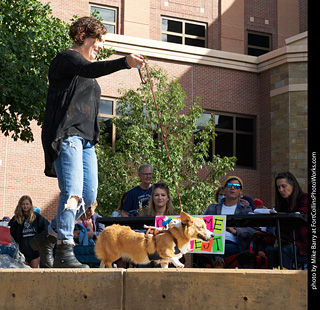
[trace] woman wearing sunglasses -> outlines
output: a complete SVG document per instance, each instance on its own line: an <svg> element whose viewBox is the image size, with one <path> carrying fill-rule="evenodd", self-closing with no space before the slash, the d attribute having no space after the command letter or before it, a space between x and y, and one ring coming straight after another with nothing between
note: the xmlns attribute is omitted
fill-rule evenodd
<svg viewBox="0 0 320 310"><path fill-rule="evenodd" d="M221 199L221 201L217 204L212 204L205 210L204 215L222 215L243 214L247 214L253 211L251 206L242 202L241 198L243 191L243 182L239 177L235 176L229 176L224 184L223 189L225 198ZM225 244L225 252L224 257L228 257L245 251L247 250L254 234L256 231L255 229L248 227L226 227Z"/></svg>

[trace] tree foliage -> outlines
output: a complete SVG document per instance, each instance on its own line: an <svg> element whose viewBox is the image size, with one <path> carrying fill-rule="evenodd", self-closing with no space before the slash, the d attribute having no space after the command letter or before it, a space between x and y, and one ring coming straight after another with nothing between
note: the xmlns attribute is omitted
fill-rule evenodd
<svg viewBox="0 0 320 310"><path fill-rule="evenodd" d="M22 1L14 0L2 0L0 3L0 51L2 60L0 64L0 81L2 92L0 99L0 129L6 136L10 135L14 140L21 139L27 141L33 141L33 136L30 127L30 121L36 120L39 126L43 120L47 90L47 77L49 65L54 56L61 50L67 47L70 43L68 36L68 24L53 16L49 4L42 4L35 0L26 0Z"/></svg>
<svg viewBox="0 0 320 310"><path fill-rule="evenodd" d="M116 127L116 152L114 152L105 135L101 139L97 150L99 166L99 192L98 197L99 211L105 215L109 215L117 206L122 194L126 191L139 184L139 180L136 175L138 167L144 163L151 164L154 168L153 183L163 179L169 186L175 208L179 212L179 205L164 143L155 106L150 89L149 82L135 90L120 90L120 96L117 106L117 111L121 116L114 118L112 122ZM164 129L175 178L177 182L184 210L192 214L201 214L208 205L214 201L214 194L220 178L228 170L232 170L236 159L214 155L212 162L208 161L210 141L214 138L214 118L200 131L196 122L201 118L202 109L198 98L187 110L186 105L187 97L178 79L169 80L166 71L156 67L149 67L150 72L161 119Z"/></svg>
<svg viewBox="0 0 320 310"><path fill-rule="evenodd" d="M49 4L43 4L36 0L0 0L0 53L1 57L0 68L0 83L2 93L0 97L0 129L5 136L10 136L15 140L20 139L28 142L33 140L33 135L30 126L31 121L36 120L38 125L42 124L44 115L46 98L48 86L48 71L50 63L57 53L70 47L72 43L68 35L69 28L69 24L52 15L52 11ZM104 48L100 54L100 59L108 57L114 51ZM97 12L93 12L92 16L98 18ZM72 16L71 21L77 18L77 16Z"/></svg>

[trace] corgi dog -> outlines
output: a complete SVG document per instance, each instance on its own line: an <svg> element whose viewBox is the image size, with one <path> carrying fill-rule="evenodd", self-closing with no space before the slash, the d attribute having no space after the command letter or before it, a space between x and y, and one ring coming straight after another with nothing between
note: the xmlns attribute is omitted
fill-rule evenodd
<svg viewBox="0 0 320 310"><path fill-rule="evenodd" d="M196 239L207 242L215 236L211 231L207 230L205 222L199 218L195 218L182 211L180 215L181 221L172 221L167 229L155 235L148 234L146 237L143 233L135 232L129 227L116 224L106 227L97 239L95 247L95 252L96 256L101 262L100 267L105 267L112 268L112 263L120 258L131 261L136 264L148 264L151 260L161 265L162 268L168 268L169 263L173 263L176 268L183 268L184 266L179 260L188 250L189 242Z"/></svg>

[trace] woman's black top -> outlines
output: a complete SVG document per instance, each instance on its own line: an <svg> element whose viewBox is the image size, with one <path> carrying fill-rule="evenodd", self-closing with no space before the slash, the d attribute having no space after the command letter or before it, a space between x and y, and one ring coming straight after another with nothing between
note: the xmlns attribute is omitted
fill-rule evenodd
<svg viewBox="0 0 320 310"><path fill-rule="evenodd" d="M31 224L26 217L24 221L21 225L16 221L16 217L14 216L9 223L10 229L10 234L19 245L20 251L24 254L25 258L29 261L39 257L38 251L34 251L29 244L29 241L34 238L38 234L40 234L43 230L47 230L49 225L49 221L40 214L35 211L36 218Z"/></svg>
<svg viewBox="0 0 320 310"><path fill-rule="evenodd" d="M45 156L45 173L47 176L56 177L53 163L60 153L63 139L69 136L79 136L96 144L99 139L100 129L98 119L99 106L101 90L95 78L110 74L119 70L129 68L124 57L115 60L91 62L85 59L78 51L66 50L59 53L52 61L49 68L49 88L47 96L46 108L42 130L42 140Z"/></svg>

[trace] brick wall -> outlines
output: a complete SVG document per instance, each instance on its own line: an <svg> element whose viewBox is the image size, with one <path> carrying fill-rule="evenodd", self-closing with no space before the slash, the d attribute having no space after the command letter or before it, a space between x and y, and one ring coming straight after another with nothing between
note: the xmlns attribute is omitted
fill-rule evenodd
<svg viewBox="0 0 320 310"><path fill-rule="evenodd" d="M216 0L211 1L207 0L193 1L195 0L187 1L162 1L152 0L150 7L150 39L157 40L161 40L161 17L163 16L176 18L205 23L208 25L208 48L213 49L220 49L220 1Z"/></svg>
<svg viewBox="0 0 320 310"><path fill-rule="evenodd" d="M16 206L21 196L28 195L32 198L34 206L40 208L43 215L51 220L55 215L59 192L58 193L57 179L45 177L44 172L44 157L41 142L41 132L39 127L33 121L32 128L34 136L34 142L30 143L19 141L14 141L10 138L6 138L0 135L0 157L1 161L0 172L0 217L5 216L12 217Z"/></svg>
<svg viewBox="0 0 320 310"><path fill-rule="evenodd" d="M149 57L150 65L155 64L165 69L171 77L179 77L188 96L187 107L199 95L203 107L209 111L217 111L252 115L256 117L256 169L244 169L236 168L232 173L241 177L245 185L245 194L254 198L261 198L267 206L272 206L273 177L275 173L284 170L291 170L296 174L300 183L306 189L306 142L307 129L306 92L300 91L284 91L270 96L270 92L289 86L305 84L307 74L306 69L307 63L287 63L259 73L250 72L244 69L236 70L218 65L213 66L201 65L197 62L183 62L179 60L166 60ZM259 0L237 1L237 5L228 0L222 2L218 0L184 1L161 1L151 0L150 5L150 16L149 35L151 39L160 40L161 26L161 16L170 16L208 23L208 40L209 48L222 50L225 45L229 51L244 53L245 39L245 29L275 33L274 37L282 35L275 45L279 47L285 44L284 38L299 32L296 27L290 28L291 23L298 24L301 30L306 28L304 20L307 0L295 0L290 3L288 15L290 19L286 19L286 1L267 1ZM35 139L34 143L16 142L0 134L0 217L5 215L12 216L15 207L21 195L30 195L33 199L34 205L41 208L44 215L49 219L53 218L57 205L59 192L56 179L45 177L43 173L44 165L43 153L40 138L40 128L32 124ZM135 88L140 84L137 70L124 70L98 80L104 96L117 97L119 88ZM51 1L54 15L69 22L73 14L80 16L89 15L89 1ZM95 0L96 4L107 5L119 8L119 25L120 33L125 33L125 1L115 0ZM281 23L281 34L276 26L280 18L287 24ZM118 53L111 58L123 57L123 53ZM254 22L250 22L250 17L254 17ZM135 36L139 37L139 32L135 31ZM228 54L234 62L233 54ZM291 111L289 120L289 104ZM237 33L231 33L233 28ZM137 15L139 10L137 5ZM222 41L222 31L224 36Z"/></svg>
<svg viewBox="0 0 320 310"><path fill-rule="evenodd" d="M304 32L308 30L308 1L306 0L299 0L299 31L300 33Z"/></svg>
<svg viewBox="0 0 320 310"><path fill-rule="evenodd" d="M267 126L268 122L268 97L258 95L268 92L269 86L267 82L261 84L259 75L251 73L222 68L160 60L149 58L150 65L157 65L165 69L171 77L180 77L182 85L188 94L187 107L198 97L202 98L202 107L209 111L220 111L257 116L257 169L237 169L230 173L238 175L243 179L245 186L245 194L254 198L258 197L264 199L265 203L269 205L270 184L263 186L263 192L260 188L261 180L261 172L270 169L270 157L268 157L270 145L269 138L263 137L264 147L260 146L260 135L268 136ZM33 130L35 137L35 141L28 144L20 141L16 142L8 139L6 171L5 212L10 217L19 198L25 194L30 195L34 200L34 205L39 207L43 210L43 214L51 220L54 215L54 211L57 205L58 195L57 180L43 175L44 161L40 138L40 128L33 124ZM140 82L137 70L123 70L114 74L99 79L99 83L102 89L102 94L111 97L117 97L119 88L137 88ZM122 57L124 55L116 54L112 58ZM7 139L0 139L5 144ZM261 193L265 193L262 198Z"/></svg>
<svg viewBox="0 0 320 310"><path fill-rule="evenodd" d="M271 121L270 117L271 113L270 96L270 75L268 71L259 74L259 111L257 119L257 155L257 169L259 172L256 179L260 180L260 185L259 189L260 197L264 203L268 203L268 206L273 207L274 202L271 198L270 192L272 192L272 182L270 186L271 170L271 133L270 129L271 127Z"/></svg>
<svg viewBox="0 0 320 310"><path fill-rule="evenodd" d="M269 1L271 0L246 0L245 3L245 26L246 30L248 30L272 34L272 45L273 49L278 49L277 34L277 1L275 0Z"/></svg>
<svg viewBox="0 0 320 310"><path fill-rule="evenodd" d="M191 0L187 1L173 0L128 0L124 1L116 0L96 0L91 2L75 0L65 1L54 0L50 2L54 15L68 22L74 14L81 16L89 15L89 3L118 8L119 34L148 38L154 40L161 40L161 16L171 17L207 23L208 27L208 48L246 54L246 30L258 31L272 34L272 47L276 49L285 45L285 39L307 30L308 23L307 12L307 0L237 0ZM145 25L145 15L149 15L149 25ZM148 36L144 31L148 27ZM128 6L130 11L126 10Z"/></svg>
<svg viewBox="0 0 320 310"><path fill-rule="evenodd" d="M277 19L278 45L280 47L285 45L285 39L299 33L299 21L300 17L299 8L299 4L300 0L277 0Z"/></svg>

